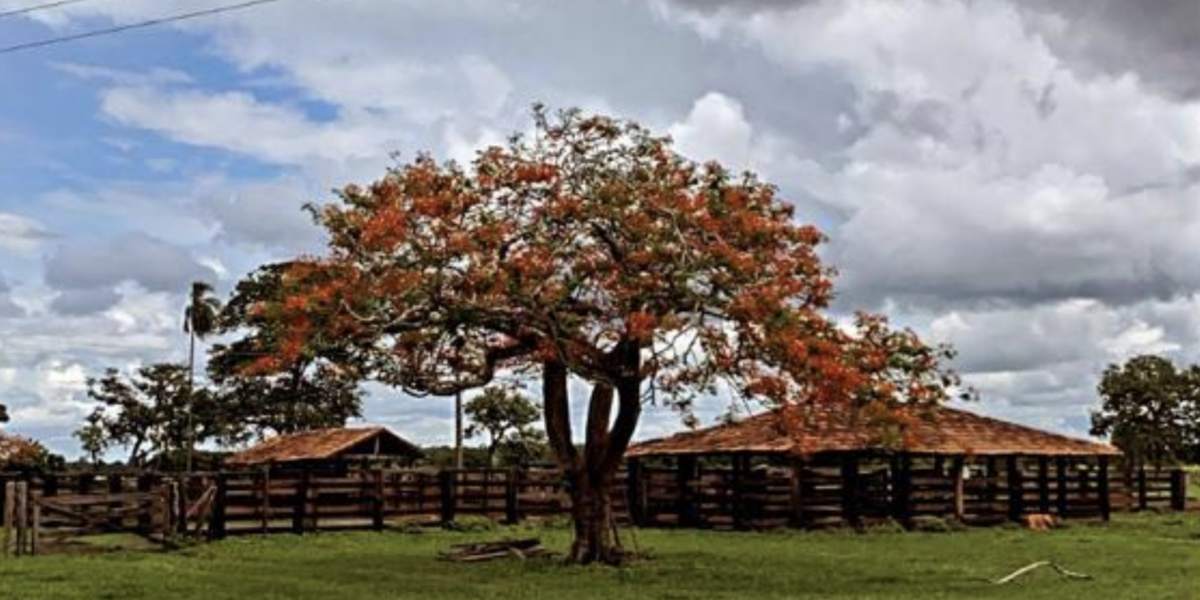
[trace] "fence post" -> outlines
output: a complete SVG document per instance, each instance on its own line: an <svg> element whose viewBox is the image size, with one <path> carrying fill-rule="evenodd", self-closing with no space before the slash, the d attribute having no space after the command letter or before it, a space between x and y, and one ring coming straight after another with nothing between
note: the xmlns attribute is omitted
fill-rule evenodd
<svg viewBox="0 0 1200 600"><path fill-rule="evenodd" d="M110 495L116 495L120 496L123 492L123 476L119 474L110 474L107 478L107 488ZM124 525L123 513L118 510L114 516L113 512L114 502L110 500L107 505L107 510L109 511L108 520L109 527L120 530ZM124 503L118 499L115 504L119 507Z"/></svg>
<svg viewBox="0 0 1200 600"><path fill-rule="evenodd" d="M695 483L697 471L697 458L692 455L679 455L676 460L677 474L678 504L678 524L682 526L695 526L698 520L694 497Z"/></svg>
<svg viewBox="0 0 1200 600"><path fill-rule="evenodd" d="M31 511L31 535L29 547L30 547L30 554L36 555L40 552L41 538L41 505L34 496L31 500L30 513Z"/></svg>
<svg viewBox="0 0 1200 600"><path fill-rule="evenodd" d="M842 484L842 508L843 518L848 525L855 526L859 525L860 515L859 480L859 465L858 456L854 454L849 454L843 457L841 466Z"/></svg>
<svg viewBox="0 0 1200 600"><path fill-rule="evenodd" d="M373 483L372 526L375 531L382 531L384 528L384 511L385 507L384 488L384 474L382 469L375 469L373 476Z"/></svg>
<svg viewBox="0 0 1200 600"><path fill-rule="evenodd" d="M953 500L954 498L954 518L961 522L965 521L965 481L964 477L965 461L965 457L961 455L957 455L953 457L952 464L954 483Z"/></svg>
<svg viewBox="0 0 1200 600"><path fill-rule="evenodd" d="M1067 481L1068 461L1066 456L1057 456L1055 460L1056 492L1056 510L1059 518L1066 518L1068 511L1068 496Z"/></svg>
<svg viewBox="0 0 1200 600"><path fill-rule="evenodd" d="M1182 469L1174 469L1171 474L1171 509L1177 511L1185 511L1187 502L1188 473Z"/></svg>
<svg viewBox="0 0 1200 600"><path fill-rule="evenodd" d="M48 474L43 479L42 495L46 497L56 496L59 488L59 477L54 474Z"/></svg>
<svg viewBox="0 0 1200 600"><path fill-rule="evenodd" d="M994 508L997 497L999 469L998 461L995 455L988 455L986 462L987 478L985 494L990 510Z"/></svg>
<svg viewBox="0 0 1200 600"><path fill-rule="evenodd" d="M1023 477L1019 462L1019 457L1015 455L1010 455L1006 457L1008 495L1008 516L1010 521L1019 521L1024 512Z"/></svg>
<svg viewBox="0 0 1200 600"><path fill-rule="evenodd" d="M506 523L512 525L519 523L520 519L518 488L518 479L520 476L520 472L517 468L513 467L508 469L505 485L505 501Z"/></svg>
<svg viewBox="0 0 1200 600"><path fill-rule="evenodd" d="M266 534L270 532L270 519L272 511L270 499L271 490L270 471L269 467L264 467L259 472L257 478L259 482L259 495L260 527L261 533Z"/></svg>
<svg viewBox="0 0 1200 600"><path fill-rule="evenodd" d="M16 482L12 481L5 482L3 525L4 525L3 546L0 550L0 554L6 555L10 554L14 522L16 495Z"/></svg>
<svg viewBox="0 0 1200 600"><path fill-rule="evenodd" d="M444 469L438 473L440 496L440 505L441 521L444 526L454 522L456 509L456 484L457 472L451 469Z"/></svg>
<svg viewBox="0 0 1200 600"><path fill-rule="evenodd" d="M1049 472L1049 458L1045 455L1038 455L1037 466L1039 508L1039 512L1044 514L1050 512L1050 495Z"/></svg>
<svg viewBox="0 0 1200 600"><path fill-rule="evenodd" d="M1148 507L1147 484L1147 478L1145 466L1144 464L1140 464L1138 470L1137 482L1138 508L1139 511L1145 511Z"/></svg>
<svg viewBox="0 0 1200 600"><path fill-rule="evenodd" d="M227 488L228 486L227 475L223 473L217 473L215 480L215 492L213 500L209 530L209 537L210 541L223 539L226 535L226 518Z"/></svg>
<svg viewBox="0 0 1200 600"><path fill-rule="evenodd" d="M174 478L169 478L164 481L160 489L160 498L162 502L162 540L164 547L170 547L176 530L175 517L175 508L176 504L175 495L177 485Z"/></svg>
<svg viewBox="0 0 1200 600"><path fill-rule="evenodd" d="M188 533L189 495L190 487L192 484L192 475L189 473L178 477L173 484L172 491L173 511L176 517L175 524L175 531L177 535L186 537Z"/></svg>
<svg viewBox="0 0 1200 600"><path fill-rule="evenodd" d="M804 527L804 517L803 470L804 464L802 459L797 457L791 461L790 498L789 526L799 529Z"/></svg>
<svg viewBox="0 0 1200 600"><path fill-rule="evenodd" d="M912 456L905 452L901 452L892 456L890 473L893 492L891 506L892 517L907 527L911 522L911 492L912 488L911 471Z"/></svg>
<svg viewBox="0 0 1200 600"><path fill-rule="evenodd" d="M296 481L295 494L293 500L293 514L292 531L296 534L303 534L305 530L306 508L307 510L310 472L306 467L301 472L300 478Z"/></svg>
<svg viewBox="0 0 1200 600"><path fill-rule="evenodd" d="M86 495L90 494L94 481L95 476L90 474L83 474L78 476L76 483L76 493L82 495Z"/></svg>
<svg viewBox="0 0 1200 600"><path fill-rule="evenodd" d="M136 488L139 494L137 501L138 505L137 516L137 523L138 531L144 535L149 535L152 529L152 523L153 519L152 510L154 503L152 499L147 502L147 498L143 498L140 494L147 494L152 490L154 482L154 476L143 474L138 474L136 481ZM141 509L143 504L148 504L146 510Z"/></svg>
<svg viewBox="0 0 1200 600"><path fill-rule="evenodd" d="M744 490L746 475L749 460L747 456L736 454L732 458L731 489L732 494L731 511L732 522L735 529L745 529L745 522L746 504Z"/></svg>
<svg viewBox="0 0 1200 600"><path fill-rule="evenodd" d="M1098 490L1101 516L1104 521L1110 520L1111 506L1111 502L1109 484L1109 456L1101 456L1099 459Z"/></svg>
<svg viewBox="0 0 1200 600"><path fill-rule="evenodd" d="M642 461L636 457L628 460L627 473L627 503L629 507L630 520L634 526L640 527L645 525L645 500Z"/></svg>
<svg viewBox="0 0 1200 600"><path fill-rule="evenodd" d="M16 515L16 555L20 556L26 552L26 548L28 532L28 483L25 481L21 481L16 484L16 499L15 503Z"/></svg>

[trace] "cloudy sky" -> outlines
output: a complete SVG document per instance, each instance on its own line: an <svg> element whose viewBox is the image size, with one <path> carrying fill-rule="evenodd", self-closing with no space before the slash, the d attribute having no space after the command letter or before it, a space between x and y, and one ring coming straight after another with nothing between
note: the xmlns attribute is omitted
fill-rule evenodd
<svg viewBox="0 0 1200 600"><path fill-rule="evenodd" d="M320 250L322 237L299 209L304 202L327 200L332 187L374 179L394 160L424 150L460 160L511 131L527 129L530 103L580 107L633 118L674 137L683 153L761 172L833 239L824 256L839 269L840 310L873 309L961 350L957 365L984 398L977 410L1064 432L1083 434L1101 368L1138 352L1200 361L1200 4L1191 0L923 1L860 0L724 1L284 0L244 11L0 56L0 400L9 405L11 431L36 436L61 453L78 454L70 434L88 409L84 379L103 370L185 357L181 292L196 277L215 281L222 293L256 264ZM53 9L0 17L0 47L218 6L226 0L88 0ZM449 442L451 403L376 389L366 415L426 443ZM667 412L651 411L639 435L645 437L679 426ZM0 11L38 4L38 0L0 0Z"/></svg>

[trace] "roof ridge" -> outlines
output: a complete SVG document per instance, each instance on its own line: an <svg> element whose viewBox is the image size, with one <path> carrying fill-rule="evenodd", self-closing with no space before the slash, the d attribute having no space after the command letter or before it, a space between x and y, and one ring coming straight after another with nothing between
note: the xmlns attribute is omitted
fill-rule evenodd
<svg viewBox="0 0 1200 600"><path fill-rule="evenodd" d="M630 447L631 456L665 453L781 452L797 448L797 434L816 444L812 452L860 451L882 448L875 431L837 407L794 404L765 410L729 423L718 423L705 428L678 432L659 438L640 442ZM916 422L906 429L907 449L912 452L942 454L1024 454L1063 455L1120 454L1119 449L1107 443L1072 436L1002 419L959 407L940 404L927 407L933 418ZM802 425L790 432L769 430L770 425L787 409L801 407L810 408ZM909 406L909 414L918 414L922 407Z"/></svg>

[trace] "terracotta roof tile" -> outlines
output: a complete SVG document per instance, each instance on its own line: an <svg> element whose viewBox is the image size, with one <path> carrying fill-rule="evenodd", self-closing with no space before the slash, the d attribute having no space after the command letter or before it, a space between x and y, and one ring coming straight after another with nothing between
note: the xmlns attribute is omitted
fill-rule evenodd
<svg viewBox="0 0 1200 600"><path fill-rule="evenodd" d="M808 410L799 431L786 431L777 411L767 412L733 423L674 435L633 445L627 453L629 457L659 455L749 452L756 453L787 453L798 447L801 438L810 452L831 452L860 451L880 448L878 433L854 418L852 410L834 409ZM997 455L1014 454L1041 455L1120 455L1119 450L1109 445L1072 438L976 414L963 410L942 406L931 410L928 418L916 418L906 431L904 449L912 453L931 454Z"/></svg>
<svg viewBox="0 0 1200 600"><path fill-rule="evenodd" d="M364 441L379 435L391 436L403 446L410 448L414 452L418 451L417 446L397 435L383 426L358 428L334 428L308 431L274 437L244 451L228 457L225 462L230 465L245 465L292 462L310 460L326 460Z"/></svg>

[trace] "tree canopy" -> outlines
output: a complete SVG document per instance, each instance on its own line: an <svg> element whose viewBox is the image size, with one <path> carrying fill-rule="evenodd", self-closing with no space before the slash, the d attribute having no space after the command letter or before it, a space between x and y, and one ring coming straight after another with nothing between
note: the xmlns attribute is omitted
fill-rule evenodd
<svg viewBox="0 0 1200 600"><path fill-rule="evenodd" d="M360 374L341 344L320 346L312 341L295 354L284 369L269 371L251 368L258 362L279 352L280 326L263 307L283 300L282 276L289 264L275 264L263 266L238 283L230 299L216 319L215 330L225 334L241 333L242 337L228 344L217 344L211 350L208 371L210 377L218 386L219 400L228 412L238 415L240 426L231 432L237 437L262 436L267 433L285 434L310 429L342 426L351 418L361 416Z"/></svg>
<svg viewBox="0 0 1200 600"><path fill-rule="evenodd" d="M141 367L131 376L125 377L117 369L108 369L102 378L88 380L88 396L99 404L76 435L84 445L87 452L95 458L109 447L122 446L129 448L127 463L131 466L145 466L150 458L157 457L173 462L181 452L185 452L191 440L200 442L223 435L228 424L234 421L215 400L206 388L192 389L188 381L189 371L185 365L164 363Z"/></svg>
<svg viewBox="0 0 1200 600"><path fill-rule="evenodd" d="M498 451L502 451L520 465L539 454L538 450L544 444L545 436L535 425L540 419L542 413L536 403L517 390L507 387L491 385L485 388L481 394L472 398L465 406L465 413L471 423L466 432L468 437L487 436L487 451L488 463L494 466Z"/></svg>
<svg viewBox="0 0 1200 600"><path fill-rule="evenodd" d="M1097 388L1103 404L1099 410L1092 413L1092 435L1106 436L1137 464L1161 465L1200 459L1200 366L1178 367L1170 360L1159 356L1141 355L1130 359L1122 365L1108 365Z"/></svg>
<svg viewBox="0 0 1200 600"><path fill-rule="evenodd" d="M347 185L338 202L313 209L330 236L327 256L297 261L285 276L286 295L270 308L289 326L277 354L259 364L264 369L284 369L314 341L350 340L372 376L416 394L444 394L489 383L501 371L540 377L547 439L572 489L576 539L571 556L581 562L621 558L609 532L608 488L637 425L644 402L663 402L687 412L697 395L728 393L774 405L843 404L884 420L895 406L938 403L958 379L941 365L949 350L925 345L911 331L890 329L882 317L864 314L845 327L827 314L833 295L832 270L820 262L816 249L826 238L813 226L796 223L793 207L777 197L777 189L750 173L734 174L714 162L699 166L674 152L669 139L656 136L635 123L571 110L553 114L538 107L534 112L535 135L481 151L469 168L420 156L366 187ZM592 385L581 449L576 448L569 413L568 381L573 376Z"/></svg>

